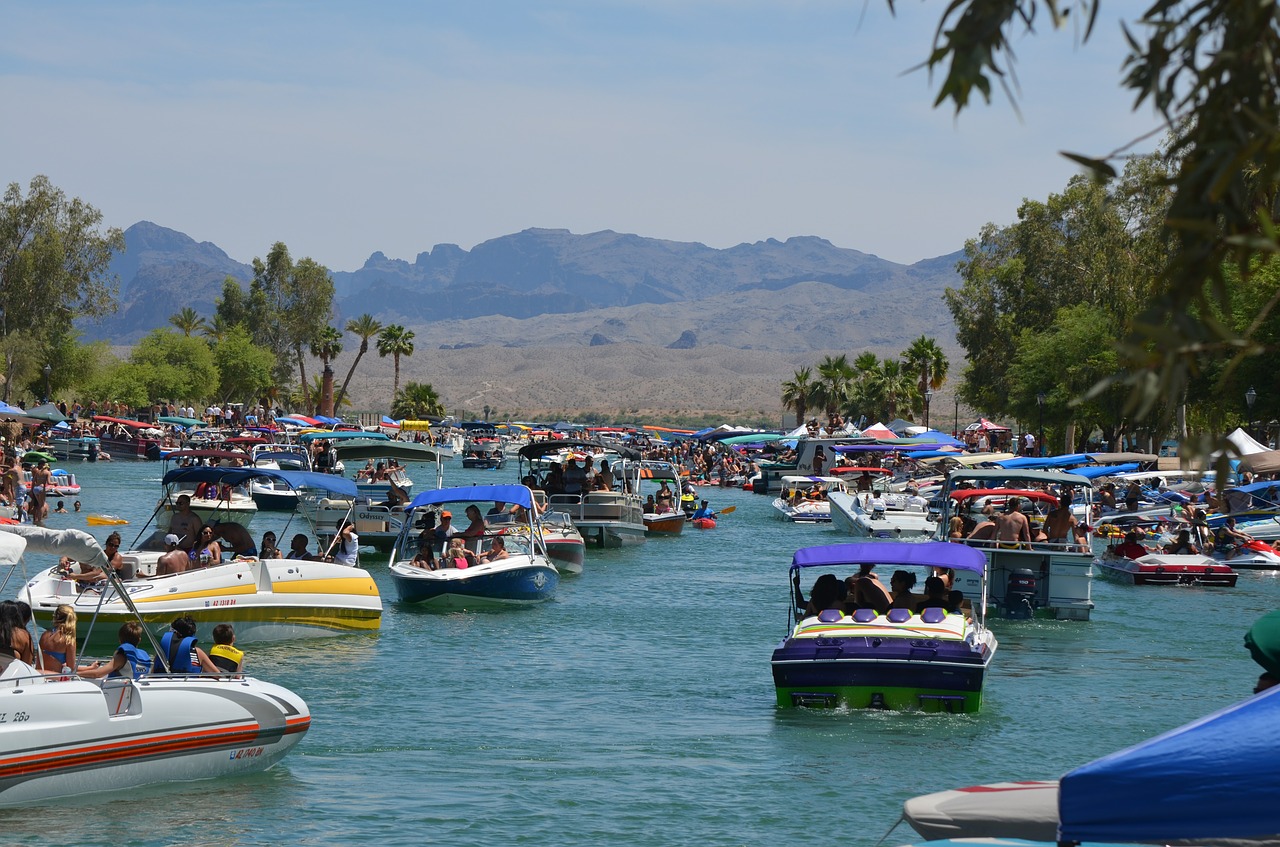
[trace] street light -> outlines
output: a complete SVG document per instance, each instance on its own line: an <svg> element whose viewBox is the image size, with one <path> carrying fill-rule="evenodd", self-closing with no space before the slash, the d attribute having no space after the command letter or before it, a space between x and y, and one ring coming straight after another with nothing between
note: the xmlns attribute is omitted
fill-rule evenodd
<svg viewBox="0 0 1280 847"><path fill-rule="evenodd" d="M1257 393L1252 385L1246 392L1245 397L1248 410L1249 422L1249 429L1252 429L1252 414L1255 402L1257 398Z"/></svg>
<svg viewBox="0 0 1280 847"><path fill-rule="evenodd" d="M933 392L931 388L926 388L923 396L924 398L924 425L927 431L930 426L929 421L930 405Z"/></svg>
<svg viewBox="0 0 1280 847"><path fill-rule="evenodd" d="M50 377L52 369L50 364L46 363L43 370L45 381L45 397L44 402L49 402L51 398L50 395Z"/></svg>
<svg viewBox="0 0 1280 847"><path fill-rule="evenodd" d="M1039 455L1044 456L1044 436L1043 413L1046 396L1043 392L1039 392L1036 396L1039 412Z"/></svg>

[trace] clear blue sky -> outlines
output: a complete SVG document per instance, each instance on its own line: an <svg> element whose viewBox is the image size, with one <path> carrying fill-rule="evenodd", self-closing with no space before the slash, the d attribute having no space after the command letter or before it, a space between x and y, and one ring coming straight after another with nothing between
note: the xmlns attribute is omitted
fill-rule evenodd
<svg viewBox="0 0 1280 847"><path fill-rule="evenodd" d="M298 2L141 3L125 2L6 2L0 50L0 181L24 183L40 173L101 209L112 226L148 219L218 245L243 262L283 239L295 257L310 256L336 270L355 270L374 250L409 260L438 243L474 244L529 227L559 227L582 233L606 229L715 246L809 234L906 264L957 250L987 222L1011 223L1021 201L1061 190L1075 169L1057 151L1103 154L1158 125L1119 85L1123 49L1117 21L1107 18L1083 47L1074 28L1055 32L1042 20L1038 36L1017 41L1021 117L1002 94L955 117L950 106L932 107L936 85L914 67L928 54L941 3L901 2L895 19L881 0L683 0L588 0L346 3Z"/></svg>

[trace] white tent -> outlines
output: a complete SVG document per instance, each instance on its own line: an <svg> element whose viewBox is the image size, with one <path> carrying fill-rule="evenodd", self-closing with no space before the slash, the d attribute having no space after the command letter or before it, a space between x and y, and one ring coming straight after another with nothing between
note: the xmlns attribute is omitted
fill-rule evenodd
<svg viewBox="0 0 1280 847"><path fill-rule="evenodd" d="M1247 455L1269 451L1267 447L1250 436L1242 428L1238 428L1226 437L1237 449L1241 455Z"/></svg>

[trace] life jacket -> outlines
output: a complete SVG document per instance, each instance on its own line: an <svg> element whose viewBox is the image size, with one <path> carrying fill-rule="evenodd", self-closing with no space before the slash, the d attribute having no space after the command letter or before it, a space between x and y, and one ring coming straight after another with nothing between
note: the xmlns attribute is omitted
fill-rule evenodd
<svg viewBox="0 0 1280 847"><path fill-rule="evenodd" d="M123 643L118 646L117 651L123 653L127 659L126 664L121 670L110 673L108 677L117 678L128 678L139 679L146 676L150 668L151 660L151 655L134 644Z"/></svg>
<svg viewBox="0 0 1280 847"><path fill-rule="evenodd" d="M210 660L220 669L227 672L233 672L237 671L245 653L229 644L215 644L209 651Z"/></svg>
<svg viewBox="0 0 1280 847"><path fill-rule="evenodd" d="M175 632L171 630L162 636L160 643L162 651L167 654L169 666L168 673L198 673L200 669L194 654L197 637L185 637L179 641L175 641ZM159 655L153 665L153 672L160 673L164 672Z"/></svg>

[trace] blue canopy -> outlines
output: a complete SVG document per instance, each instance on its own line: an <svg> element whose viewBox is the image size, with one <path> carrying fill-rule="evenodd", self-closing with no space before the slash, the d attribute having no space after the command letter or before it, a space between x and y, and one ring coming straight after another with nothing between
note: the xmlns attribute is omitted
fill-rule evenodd
<svg viewBox="0 0 1280 847"><path fill-rule="evenodd" d="M210 482L219 484L240 485L254 478L267 478L285 481L292 489L307 488L325 490L343 497L356 498L359 493L356 483L341 476L301 471L285 471L249 467L227 468L196 466L169 470L161 480L164 485L185 482Z"/></svg>
<svg viewBox="0 0 1280 847"><path fill-rule="evenodd" d="M334 441L355 439L390 440L388 436L381 432L371 432L347 430L337 431L305 432L299 436L299 441L304 442L319 440L330 440Z"/></svg>
<svg viewBox="0 0 1280 847"><path fill-rule="evenodd" d="M1232 487L1227 491L1238 491L1250 494L1264 493L1271 489L1280 489L1280 481L1276 480L1266 480L1245 485Z"/></svg>
<svg viewBox="0 0 1280 847"><path fill-rule="evenodd" d="M951 450L924 450L922 451L913 451L908 458L915 460L922 460L932 458L945 457L947 456L956 457L964 454Z"/></svg>
<svg viewBox="0 0 1280 847"><path fill-rule="evenodd" d="M992 463L997 466L1008 469L1040 469L1063 468L1068 466L1089 464L1090 460L1088 454L1067 454L1048 457L1020 457Z"/></svg>
<svg viewBox="0 0 1280 847"><path fill-rule="evenodd" d="M791 570L813 567L828 567L869 563L887 566L903 565L908 566L949 568L984 573L986 566L986 556L980 551L966 545L943 542L906 543L898 542L862 542L810 547L797 550L793 557Z"/></svg>
<svg viewBox="0 0 1280 847"><path fill-rule="evenodd" d="M532 508L532 494L527 487L515 484L481 485L451 487L420 492L409 505L407 509L416 509L423 506L468 501L490 501L514 504L526 508Z"/></svg>
<svg viewBox="0 0 1280 847"><path fill-rule="evenodd" d="M1140 468L1139 463L1125 463L1117 465L1104 465L1073 468L1071 472L1076 475L1091 479L1096 479L1101 477L1136 471Z"/></svg>
<svg viewBox="0 0 1280 847"><path fill-rule="evenodd" d="M966 447L965 443L947 434L934 430L930 430L926 432L912 437L914 440L931 442L936 444L957 447Z"/></svg>
<svg viewBox="0 0 1280 847"><path fill-rule="evenodd" d="M1280 793L1280 769L1275 766L1280 747L1274 728L1280 724L1280 686L1150 740L1086 764L1061 778L1059 793L1059 841L1150 841L1163 843L1179 839L1257 838L1274 834L1280 829L1273 804Z"/></svg>
<svg viewBox="0 0 1280 847"><path fill-rule="evenodd" d="M316 415L314 419L329 425L337 425L342 423L341 419L327 416Z"/></svg>

